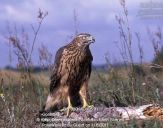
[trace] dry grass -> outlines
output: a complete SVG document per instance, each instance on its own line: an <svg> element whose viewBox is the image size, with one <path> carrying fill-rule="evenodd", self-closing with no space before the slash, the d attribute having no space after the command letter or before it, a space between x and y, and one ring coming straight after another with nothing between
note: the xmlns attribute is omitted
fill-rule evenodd
<svg viewBox="0 0 163 128"><path fill-rule="evenodd" d="M28 75L20 72L15 72L6 70L2 70L1 72L0 70L0 91L1 95L0 102L0 116L1 114L0 123L0 127L17 127L31 127L35 126L35 117L38 112L44 104L45 98L48 92L48 87L49 81L47 76L45 76L45 73L36 74L32 74L30 78L28 78Z"/></svg>
<svg viewBox="0 0 163 128"><path fill-rule="evenodd" d="M42 107L45 102L48 91L49 77L46 72L32 73L29 81L28 75L21 72L12 71L6 70L0 70L0 81L1 79L0 90L1 95L0 102L1 106L0 107L0 114L1 116L0 121L1 127L30 127L37 127L35 120L36 115ZM129 106L133 105L132 98L131 93L130 95L131 90L131 86L127 84L129 79L124 75L128 73L121 74L122 70L123 72L127 71L123 68L117 70L116 76L112 77L112 71L110 75L106 72L100 71L102 72L93 71L91 77L90 81L89 92L91 97L91 101L95 106L104 105L108 107L111 106ZM157 74L150 73L143 78L148 78L150 74L150 76L153 82L149 84L144 85L141 83L145 81L137 81L135 90L136 100L136 105L139 105L151 103L157 103L163 105L163 98L160 94L163 89L161 90L163 83L161 77L157 77L155 80L152 76ZM138 123L143 121L131 121L127 123L120 122L115 124L112 122L110 126L114 126L118 127L122 126L125 127L142 125ZM144 126L153 125L160 126L160 122L154 119L153 123L149 122L143 122ZM163 74L161 71L158 76L162 76ZM159 94L155 91L158 89ZM27 76L23 78L22 75ZM138 80L141 78L137 77ZM157 125L155 124L157 121ZM160 84L160 86L157 85Z"/></svg>
<svg viewBox="0 0 163 128"><path fill-rule="evenodd" d="M11 85L9 84L14 85L19 85L21 83L23 82L20 82L26 79L25 77L27 77L27 74L23 74L23 73L17 71L5 70L0 70L0 76L1 80L3 77L3 83L4 81L5 85ZM42 85L47 86L48 86L50 82L49 75L48 73L44 72L39 72L41 73L36 73L31 75L31 77L42 84Z"/></svg>

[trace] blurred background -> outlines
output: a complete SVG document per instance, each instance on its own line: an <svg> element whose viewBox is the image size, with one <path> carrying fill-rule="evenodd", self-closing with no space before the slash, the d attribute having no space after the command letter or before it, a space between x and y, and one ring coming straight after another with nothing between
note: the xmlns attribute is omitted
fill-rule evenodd
<svg viewBox="0 0 163 128"><path fill-rule="evenodd" d="M14 34L16 30L19 35L23 26L25 31L28 35L29 40L32 40L34 38L34 34L31 25L37 28L38 18L37 19L39 8L44 12L48 12L48 15L43 22L38 34L38 38L36 40L34 53L32 57L34 65L38 65L39 60L38 57L38 49L43 43L53 55L56 51L60 47L70 42L76 31L77 33L86 32L92 34L96 38L96 42L91 48L94 58L93 64L98 65L106 63L105 55L109 53L111 58L118 61L122 61L120 55L119 49L117 47L117 43L114 43L119 41L119 32L118 23L115 17L123 15L123 9L120 4L119 0L112 1L104 0L103 1L97 0L90 0L89 2L86 0L79 0L81 1L72 0L68 2L65 0L22 0L24 1L16 0L9 1L1 0L0 3L0 61L1 59L0 66L1 68L7 65L15 66L17 60L13 55L9 57L9 50L13 51L13 48L9 49L9 47L6 38L9 34L9 28ZM152 61L154 57L153 54L153 47L148 34L147 29L153 30L157 30L159 26L162 30L163 12L163 6L161 0L154 1L150 0L139 0L135 1L131 0L127 0L126 4L128 11L129 26L131 27L132 39L133 42L132 47L134 62L139 62L139 57L138 42L136 38L135 33L140 33L141 44L143 48L144 56L143 61L148 62Z"/></svg>

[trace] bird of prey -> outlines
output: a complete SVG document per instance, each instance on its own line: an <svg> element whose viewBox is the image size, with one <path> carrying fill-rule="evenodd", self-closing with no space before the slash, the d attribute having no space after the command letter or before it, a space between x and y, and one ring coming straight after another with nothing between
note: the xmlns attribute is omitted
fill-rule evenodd
<svg viewBox="0 0 163 128"><path fill-rule="evenodd" d="M81 105L84 107L82 108L90 107L88 104L88 84L91 72L91 67L93 58L89 47L91 43L95 43L95 38L89 34L87 33L81 33L76 36L70 43L60 48L57 52L55 58L54 67L51 76L50 88L50 92L47 98L47 100L44 109L46 111L52 111L60 109L67 106L67 115L69 115L69 111L75 106L75 107Z"/></svg>

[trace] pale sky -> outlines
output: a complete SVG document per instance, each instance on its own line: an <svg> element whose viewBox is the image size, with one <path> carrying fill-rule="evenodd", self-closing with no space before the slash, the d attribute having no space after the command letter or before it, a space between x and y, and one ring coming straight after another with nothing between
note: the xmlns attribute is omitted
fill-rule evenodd
<svg viewBox="0 0 163 128"><path fill-rule="evenodd" d="M9 57L8 53L9 49L7 44L4 38L8 33L6 29L6 24L8 23L12 26L17 25L18 32L23 25L29 35L31 40L33 38L31 24L36 27L37 23L37 16L39 8L45 11L48 11L48 15L45 19L40 30L36 44L33 59L35 64L38 65L38 49L41 43L45 44L54 55L58 48L66 44L71 41L70 37L74 34L74 10L76 11L77 17L77 27L79 32L85 32L89 33L94 36L96 40L95 44L91 45L91 50L94 58L93 63L96 64L105 64L105 59L104 55L109 52L112 59L121 60L119 51L116 46L115 41L119 41L118 23L115 19L115 15L122 15L122 8L120 5L119 0L9 0L0 0L0 60L2 60L0 63L0 67L3 67L9 64ZM137 41L134 33L136 32L140 33L141 37L141 41L144 51L144 61L147 62L151 61L153 57L153 49L148 37L147 32L147 26L153 30L160 26L162 29L163 23L163 14L161 18L156 18L142 19L137 15L141 7L140 7L142 3L148 3L152 1L150 0L126 0L126 4L129 12L129 21L133 35L133 53L135 62L139 62L139 57L137 45ZM14 66L17 61L13 54L12 59L12 65ZM161 3L161 0L153 0L156 3Z"/></svg>

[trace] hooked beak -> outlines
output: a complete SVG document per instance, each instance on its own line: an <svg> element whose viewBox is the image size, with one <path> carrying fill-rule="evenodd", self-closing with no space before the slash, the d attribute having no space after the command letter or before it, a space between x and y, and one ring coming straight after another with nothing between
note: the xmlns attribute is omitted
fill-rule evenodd
<svg viewBox="0 0 163 128"><path fill-rule="evenodd" d="M92 38L92 43L96 42L95 41L95 38L93 36Z"/></svg>
<svg viewBox="0 0 163 128"><path fill-rule="evenodd" d="M94 43L95 41L95 39L92 35L89 40L90 43Z"/></svg>

